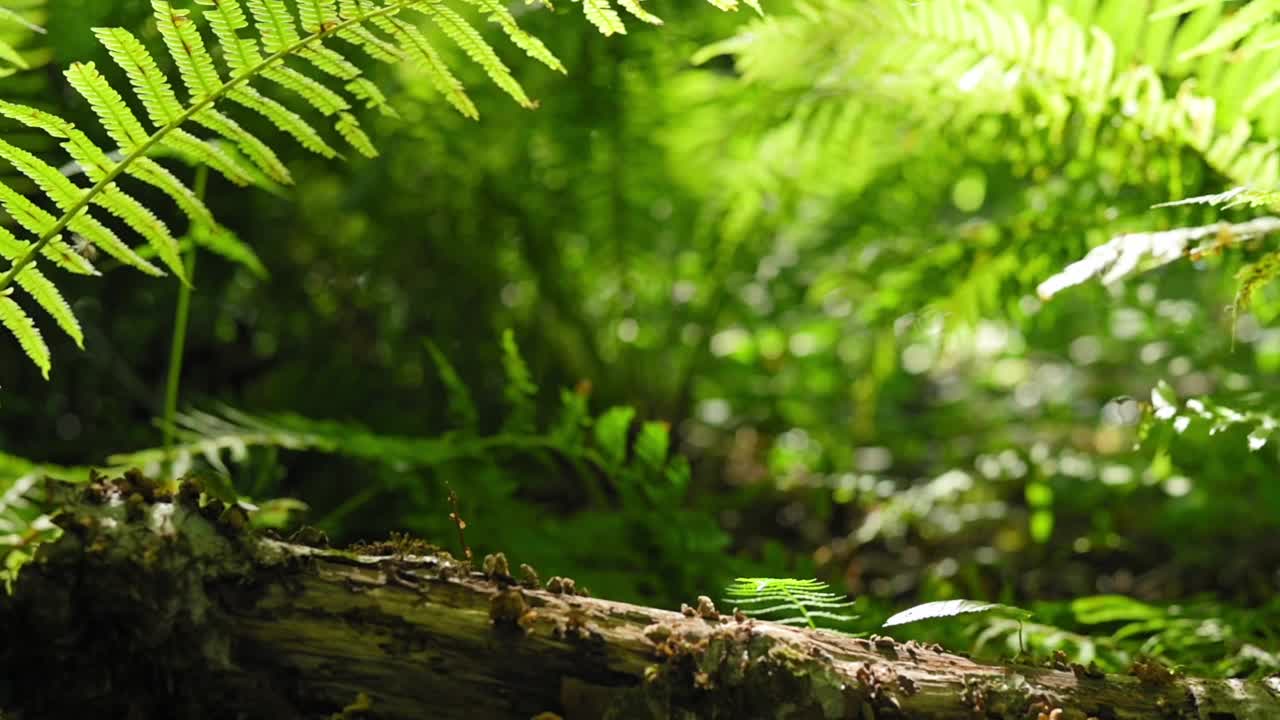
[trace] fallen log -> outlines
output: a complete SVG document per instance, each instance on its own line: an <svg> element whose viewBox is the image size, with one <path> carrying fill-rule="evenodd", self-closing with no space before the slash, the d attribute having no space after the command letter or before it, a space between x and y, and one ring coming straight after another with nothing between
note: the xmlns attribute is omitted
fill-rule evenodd
<svg viewBox="0 0 1280 720"><path fill-rule="evenodd" d="M1124 720L1135 719L1258 720L1280 718L1280 681L1186 679L1155 665L1138 666L1135 675L1102 675L1077 666L984 665L935 647L792 628L716 611L710 600L673 612L580 596L571 580L556 577L544 587L530 568L514 574L500 555L477 568L407 538L342 550L249 532L242 508L204 501L191 485L170 497L137 475L58 491L60 538L41 547L36 560L22 570L10 596L0 599L0 716L18 720L65 717L132 718L556 718L911 719Z"/></svg>

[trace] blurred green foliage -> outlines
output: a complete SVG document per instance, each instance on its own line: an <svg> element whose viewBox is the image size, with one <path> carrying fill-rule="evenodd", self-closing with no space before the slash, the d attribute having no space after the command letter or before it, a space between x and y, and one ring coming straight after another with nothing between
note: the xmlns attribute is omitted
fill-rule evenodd
<svg viewBox="0 0 1280 720"><path fill-rule="evenodd" d="M1216 675L1276 672L1280 552L1277 417L1280 296L1264 266L1273 238L1221 243L1113 284L1085 282L1042 301L1037 286L1112 237L1256 219L1274 206L1280 133L1279 51L1262 43L1280 19L1231 24L1249 3L1204 2L1185 12L1170 0L776 1L763 20L650 2L668 25L605 39L562 17L576 6L523 11L519 21L566 62L566 78L500 49L539 109L511 110L475 70L463 70L483 119L464 119L411 67L371 67L400 117L360 116L383 156L334 166L300 152L282 154L298 183L284 198L210 183L209 206L260 258L269 276L214 255L202 255L182 377L185 467L224 472L244 498L299 497L330 536L347 541L402 529L451 545L450 487L477 552L501 551L612 597L677 606L741 576L820 577L857 599L862 631L915 602L969 597L1027 608L1026 649L1118 670L1141 653ZM164 464L162 455L111 456L161 444L158 429L177 284L115 273L62 282L86 331L85 354L49 334L61 361L47 384L14 346L0 345L0 450L46 464ZM132 3L47 0L39 61L55 67L95 54L87 23L144 26ZM1018 652L1019 621L979 614L903 631L999 654ZM33 96L78 120L90 117L54 72L38 69L0 79L0 97ZM0 537L19 537L41 510L0 492ZM1153 205L1250 186L1257 203ZM5 478L66 471L0 456ZM28 148L47 152L46 140L21 134ZM1237 272L1253 298L1237 303Z"/></svg>

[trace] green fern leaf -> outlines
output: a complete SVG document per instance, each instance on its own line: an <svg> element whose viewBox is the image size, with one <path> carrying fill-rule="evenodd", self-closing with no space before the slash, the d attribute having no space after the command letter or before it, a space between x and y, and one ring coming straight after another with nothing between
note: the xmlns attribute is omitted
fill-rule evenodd
<svg viewBox="0 0 1280 720"><path fill-rule="evenodd" d="M235 0L224 2L220 0L196 0L197 4L215 8L203 12L222 50L224 60L230 69L233 76L243 75L261 64L264 59L255 40L242 37L238 31L248 28L250 24L239 2Z"/></svg>
<svg viewBox="0 0 1280 720"><path fill-rule="evenodd" d="M1280 0L1253 0L1243 5L1215 28L1211 34L1200 43L1178 55L1178 61L1183 62L1228 48L1257 28L1259 24L1271 19L1280 8Z"/></svg>
<svg viewBox="0 0 1280 720"><path fill-rule="evenodd" d="M321 46L306 50L300 54L320 71L339 79L349 81L361 76L361 70L344 56L326 47Z"/></svg>
<svg viewBox="0 0 1280 720"><path fill-rule="evenodd" d="M266 0L247 0L247 5L254 18L265 50L269 53L278 53L299 42L301 38L285 3Z"/></svg>
<svg viewBox="0 0 1280 720"><path fill-rule="evenodd" d="M61 118L37 109L0 100L0 113L33 128L43 130L53 137L68 139L61 145L94 182L98 182L115 169L116 163L83 133ZM129 175L162 191L172 199L192 221L213 224L213 218L207 207L193 192L167 170L153 161L144 158L138 160L126 170ZM159 256L181 277L185 270L172 266L170 258L166 258L167 251L156 248Z"/></svg>
<svg viewBox="0 0 1280 720"><path fill-rule="evenodd" d="M53 217L26 198L0 182L0 204L11 218L24 228L33 234L39 236L54 226L56 221ZM54 251L45 255L63 267L81 274L98 274L91 264L59 239L49 244L54 245Z"/></svg>
<svg viewBox="0 0 1280 720"><path fill-rule="evenodd" d="M335 124L335 129L347 142L361 154L368 158L378 157L378 151L353 115L346 112L341 112Z"/></svg>
<svg viewBox="0 0 1280 720"><path fill-rule="evenodd" d="M474 431L478 424L478 413L469 389L458 374L454 366L434 342L427 340L426 347L436 366L438 374L447 392L450 419L455 425L468 431Z"/></svg>
<svg viewBox="0 0 1280 720"><path fill-rule="evenodd" d="M595 421L593 429L596 445L611 470L615 471L626 462L628 437L631 424L635 416L635 409L628 406L615 406L607 410Z"/></svg>
<svg viewBox="0 0 1280 720"><path fill-rule="evenodd" d="M361 48L369 57L380 62L395 63L401 59L401 53L395 46L379 37L364 27L354 26L339 32L339 37ZM352 17L360 15L364 10L365 3L355 0L340 0L340 16L345 17ZM408 3L407 7L411 7L417 3Z"/></svg>
<svg viewBox="0 0 1280 720"><path fill-rule="evenodd" d="M1233 311L1237 312L1241 309L1247 309L1251 303L1253 296L1257 291L1280 275L1280 251L1272 251L1257 260L1242 267L1236 275L1236 279L1239 284L1233 303Z"/></svg>
<svg viewBox="0 0 1280 720"><path fill-rule="evenodd" d="M382 91L373 81L363 77L357 77L349 82L345 87L355 98L364 102L366 108L375 109L385 116L395 118L399 118L399 113L389 103Z"/></svg>
<svg viewBox="0 0 1280 720"><path fill-rule="evenodd" d="M41 371L44 378L48 379L51 368L50 352L39 330L31 319L15 301L7 295L0 295L0 324L7 328L16 338L26 355Z"/></svg>
<svg viewBox="0 0 1280 720"><path fill-rule="evenodd" d="M530 108L535 106L494 50L472 26L458 13L446 5L433 5L426 4L414 6L418 10L424 12L440 29L449 38L469 57L484 70L491 80L523 107Z"/></svg>
<svg viewBox="0 0 1280 720"><path fill-rule="evenodd" d="M204 13L224 52L224 56L234 76L241 76L259 67L261 76L298 96L323 115L328 116L350 109L350 105L343 97L317 81L297 71L279 64L264 66L265 59L256 40L241 37L237 32L251 26L238 0L196 0L203 5L211 5L215 8ZM282 44L288 38L297 38L296 29L282 6L257 0L249 2L250 11L254 16L254 28L268 37L268 52L283 52L289 45ZM293 135L309 149L316 151L318 135L299 125L300 119L289 118L277 109L261 102L262 96L246 87L246 92L237 91L232 99L242 103L253 102L257 107L271 111L262 113L278 125L287 120Z"/></svg>
<svg viewBox="0 0 1280 720"><path fill-rule="evenodd" d="M1027 611L1006 605L968 600L959 599L953 600L929 602L915 606L892 616L883 623L884 628L918 622L924 620L946 618L963 614L982 613L997 611L1006 612L1025 617L1032 614Z"/></svg>
<svg viewBox="0 0 1280 720"><path fill-rule="evenodd" d="M182 281L186 282L185 269L178 255L177 243L165 225L148 209L113 183L108 183L93 202L124 221L149 242L157 255ZM85 135L60 118L25 106L0 101L0 114L13 118L29 126L44 130L54 137L68 139L62 146L93 182L101 181L116 164ZM192 196L191 211L212 220L206 208ZM174 192L185 190L179 185Z"/></svg>
<svg viewBox="0 0 1280 720"><path fill-rule="evenodd" d="M722 11L738 11L738 5L737 0L707 0L708 3Z"/></svg>
<svg viewBox="0 0 1280 720"><path fill-rule="evenodd" d="M267 269L253 249L227 228L213 225L195 224L190 228L189 235L195 244L244 267L261 279L269 276Z"/></svg>
<svg viewBox="0 0 1280 720"><path fill-rule="evenodd" d="M29 65L21 55L13 46L6 42L0 40L0 60L4 61L19 69L28 69ZM0 65L0 77L4 77L14 72L14 68L6 67Z"/></svg>
<svg viewBox="0 0 1280 720"><path fill-rule="evenodd" d="M490 13L490 19L499 25L508 38L530 57L554 70L567 74L567 70L560 60L550 51L540 39L521 29L510 11L501 0L470 0L473 4Z"/></svg>
<svg viewBox="0 0 1280 720"><path fill-rule="evenodd" d="M336 25L340 19L337 8L336 0L298 0L297 4L299 17L303 30L309 33L323 32L327 28Z"/></svg>
<svg viewBox="0 0 1280 720"><path fill-rule="evenodd" d="M510 407L510 413L506 426L513 429L523 431L531 430L535 423L535 413L534 402L538 389L520 352L514 333L509 329L504 332L502 337L503 365L506 376L506 385L504 389L504 395Z"/></svg>
<svg viewBox="0 0 1280 720"><path fill-rule="evenodd" d="M72 87L85 98L108 134L124 151L129 152L147 144L150 136L119 93L115 91L97 69L94 63L73 63L65 74ZM242 169L225 153L182 130L174 129L162 136L160 142L191 164L206 164L239 186L251 185L251 176Z"/></svg>
<svg viewBox="0 0 1280 720"><path fill-rule="evenodd" d="M223 83L217 68L204 43L203 39L188 11L175 9L161 0L151 0L157 27L168 51L194 103L216 94L222 87Z"/></svg>
<svg viewBox="0 0 1280 720"><path fill-rule="evenodd" d="M1199 9L1220 5L1223 0L1184 0L1172 3L1151 13L1149 19L1153 21L1172 19Z"/></svg>
<svg viewBox="0 0 1280 720"><path fill-rule="evenodd" d="M153 156L175 156L189 165L207 167L239 185L256 185L275 192L292 178L273 148L215 105L231 102L260 115L308 150L329 158L339 155L307 121L253 86L263 80L298 96L321 115L333 118L335 132L364 156L378 154L352 110L352 100L391 116L395 114L380 89L338 49L325 44L330 37L341 38L376 60L391 62L414 56L451 104L466 116L477 117L478 112L447 64L418 28L394 16L410 9L426 15L492 82L526 108L535 106L491 45L453 6L434 0L299 0L295 7L281 0L195 0L217 43L208 48L193 13L163 0L150 0L158 34L187 96L180 97L173 81L139 38L124 28L96 28L95 35L127 79L133 98L122 95L93 63L73 63L63 71L71 87L83 97L116 149L110 153L78 128L54 115L0 100L0 113L57 138L72 161L68 175L12 144L0 140L0 155L31 181L62 214L54 215L1 182L0 203L20 227L37 237L31 243L13 237L11 267L0 275L0 292L15 284L30 292L79 343L81 334L54 284L31 265L39 255L74 273L97 274L90 262L63 241L68 231L126 264L152 274L164 274L91 213L94 206L106 211L151 245L146 252L186 281L176 239L158 214L125 190L120 181L131 178L165 193L193 223L190 239L258 273L266 272L253 251L217 227L205 203ZM521 30L501 0L464 0L488 15L512 43L539 62L563 72L564 66L539 39ZM516 372L514 341L506 341L512 393L522 398L516 417L532 422L532 385L526 369ZM9 324L33 359L42 357L22 315L11 312ZM588 0L588 16L624 31L608 0ZM286 64L292 58L305 60L315 72L343 81L341 92ZM215 137L203 138L191 133L192 123L211 131ZM624 3L636 15L649 19L637 0ZM83 173L93 185L81 188L72 178ZM145 124L130 106L135 99L145 112ZM220 55L230 73L222 76L214 55ZM711 2L727 8L737 3Z"/></svg>
<svg viewBox="0 0 1280 720"><path fill-rule="evenodd" d="M818 619L823 619L838 622L852 622L856 617L834 612L851 607L855 604L829 591L827 583L811 579L762 578L736 578L725 590L725 601L740 606L743 612L750 616L782 624L799 625L816 628Z"/></svg>
<svg viewBox="0 0 1280 720"><path fill-rule="evenodd" d="M650 421L643 423L634 443L634 451L637 461L643 466L654 471L661 471L667 463L670 441L669 427L666 423Z"/></svg>
<svg viewBox="0 0 1280 720"><path fill-rule="evenodd" d="M474 120L479 118L479 111L465 91L463 84L456 78L437 51L419 29L403 21L396 20L395 24L397 40L407 53L417 60L418 67L422 69L438 92L456 109L464 116Z"/></svg>
<svg viewBox="0 0 1280 720"><path fill-rule="evenodd" d="M126 30L119 28L98 28L95 33L112 58L125 72L153 123L159 128L180 122L185 109L151 55L138 39ZM260 140L243 129L239 124L217 111L207 109L193 116L194 121L231 141L270 178L283 184L292 184L290 174L273 151ZM165 10L158 16L164 19L157 23L167 42L182 49L184 60L177 65L193 96L193 103L215 94L221 88L221 82L202 73L200 68L206 66L212 70L212 61L200 46L191 46L178 35L176 26L171 26L173 15L164 2L154 2L158 9ZM190 149L193 156L201 155L198 149ZM202 143L192 136L187 142Z"/></svg>
<svg viewBox="0 0 1280 720"><path fill-rule="evenodd" d="M1037 291L1042 299L1049 300L1062 290L1096 278L1107 284L1113 283L1135 274L1159 267L1184 257L1197 258L1207 253L1280 231L1280 217L1261 217L1243 223L1231 224L1226 223L1146 233L1132 233L1116 236L1106 243L1094 248L1081 259L1071 264L1039 285ZM1191 246L1193 241L1206 241L1198 246Z"/></svg>
<svg viewBox="0 0 1280 720"><path fill-rule="evenodd" d="M621 19L608 0L580 0L586 17L597 29L600 33L606 36L617 34L626 34L627 30Z"/></svg>
<svg viewBox="0 0 1280 720"><path fill-rule="evenodd" d="M203 13L222 49L233 76L241 76L264 64L264 59L256 40L241 37L238 32L251 26L238 0L197 0L198 4L215 7ZM247 84L230 95L232 100L261 113L279 127L295 137L305 148L331 158L336 154L305 121L275 101L267 99ZM300 96L321 113L327 116L348 108L346 101L320 84L293 70L282 67L269 67L260 71L264 78ZM266 7L261 5L255 19L256 27L261 28L264 22L269 29L277 17ZM278 36L289 34L287 26L272 31Z"/></svg>
<svg viewBox="0 0 1280 720"><path fill-rule="evenodd" d="M124 150L131 150L147 141L147 132L120 95L112 88L93 63L74 63L67 70L67 80L87 101L111 139Z"/></svg>
<svg viewBox="0 0 1280 720"><path fill-rule="evenodd" d="M37 302L74 341L82 350L84 346L83 331L70 306L54 284L32 263L16 276L16 283L20 287ZM0 226L0 257L13 263L29 250L29 244L19 240Z"/></svg>
<svg viewBox="0 0 1280 720"><path fill-rule="evenodd" d="M619 5L625 10L638 19L644 22L655 25L664 25L663 20L659 17L650 13L642 7L641 0L618 0Z"/></svg>
<svg viewBox="0 0 1280 720"><path fill-rule="evenodd" d="M56 169L23 150L0 140L0 157L9 161L17 170L37 184L65 212L80 201L84 191ZM74 231L78 232L109 255L148 274L159 276L164 274L161 270L138 255L112 231L87 213L83 213L73 218L67 225ZM6 187L0 187L0 198L5 198L6 206L17 202L12 198L17 193ZM46 215L49 225L53 225L54 219Z"/></svg>
<svg viewBox="0 0 1280 720"><path fill-rule="evenodd" d="M252 88L243 86L235 89L228 96L232 101L258 113L271 122L274 126L291 136L304 148L325 158L332 159L340 156L306 120L277 101L262 95Z"/></svg>

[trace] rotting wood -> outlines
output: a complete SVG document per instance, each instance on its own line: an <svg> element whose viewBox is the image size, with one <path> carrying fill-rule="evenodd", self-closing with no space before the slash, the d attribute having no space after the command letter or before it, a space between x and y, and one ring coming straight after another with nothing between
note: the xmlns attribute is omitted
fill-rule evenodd
<svg viewBox="0 0 1280 720"><path fill-rule="evenodd" d="M0 712L16 719L57 717L216 718L592 718L874 719L1133 720L1137 719L1256 720L1280 718L1280 681L1198 680L1146 668L1136 676L1099 675L1080 668L982 664L926 646L799 629L717 613L708 600L683 614L574 595L563 577L553 593L515 580L504 557L486 562L487 573L404 539L352 551L309 546L245 532L243 514L215 503L203 505L189 488L172 498L133 476L64 492L63 533L21 574L12 598L0 599Z"/></svg>

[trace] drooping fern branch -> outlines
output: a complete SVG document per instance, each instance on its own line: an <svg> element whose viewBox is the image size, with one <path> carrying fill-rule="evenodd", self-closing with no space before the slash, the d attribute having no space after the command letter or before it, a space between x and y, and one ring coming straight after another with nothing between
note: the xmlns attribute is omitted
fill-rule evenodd
<svg viewBox="0 0 1280 720"><path fill-rule="evenodd" d="M53 114L0 99L0 114L57 138L92 184L86 188L29 152L0 139L0 156L34 183L54 213L0 182L0 205L32 239L22 239L0 227L0 255L9 265L0 276L0 322L17 338L26 355L48 376L51 366L50 351L36 324L11 295L13 284L23 288L79 343L79 329L57 287L38 271L38 257L74 273L96 274L91 263L72 249L62 236L71 231L118 261L155 276L164 272L93 215L95 207L121 220L146 241L161 265L186 282L174 235L154 212L118 185L127 178L160 189L194 224L216 227L205 204L154 155L172 154L192 165L206 166L239 185L291 184L292 178L273 148L219 108L228 102L256 113L307 150L328 158L340 155L308 121L259 89L268 83L296 96L333 123L333 129L353 150L370 157L378 153L353 112L356 102L391 114L384 95L347 55L352 47L381 62L413 61L420 66L446 99L465 116L476 118L479 112L426 31L405 17L424 20L480 67L494 83L524 108L536 106L486 39L456 6L472 7L494 22L510 41L535 60L563 73L564 66L539 39L522 30L501 0L221 0L198 0L228 72L225 77L193 13L162 0L151 0L155 24L187 99L180 98L174 83L141 40L124 28L95 28L96 37L128 79L131 93L146 113L146 122L135 115L127 100L92 63L75 63L64 72L69 83L89 104L114 148L110 152L73 124ZM583 0L585 15L605 33L622 31L620 21L602 25L601 18L613 11L607 0ZM343 81L345 95L284 62L290 58L304 61L313 72ZM736 9L736 0L707 0L721 9ZM637 1L621 4L645 20ZM216 141L192 133L197 127L209 132Z"/></svg>
<svg viewBox="0 0 1280 720"><path fill-rule="evenodd" d="M1219 223L1214 225L1180 228L1156 232L1130 233L1114 237L1108 242L1091 250L1083 257L1041 283L1037 289L1042 299L1048 300L1062 290L1096 277L1107 283L1113 283L1131 275L1162 266L1181 258L1197 259L1280 231L1280 217L1262 216L1242 223ZM1229 208L1242 206L1280 209L1280 193L1274 190L1256 190L1243 185L1220 193L1192 197L1159 204L1156 208L1201 205ZM1236 276L1237 290L1232 306L1233 314L1248 308L1256 292L1280 275L1280 251L1272 251L1241 267ZM1204 241L1193 246L1192 241Z"/></svg>
<svg viewBox="0 0 1280 720"><path fill-rule="evenodd" d="M1238 57L1252 60L1275 49L1272 11L1254 25L1240 25L1236 16L1216 22L1228 0L1179 3L1174 0L1153 0L1151 15L1127 0L1068 3L1057 0L922 0L918 2L820 0L793 16L758 20L736 37L707 48L700 56L732 55L747 81L776 86L787 83L785 57L814 62L810 92L879 102L881 106L933 124L962 129L979 117L1002 116L1047 126L1060 138L1072 116L1082 119L1078 135L1082 153L1088 153L1105 119L1135 123L1151 139L1162 139L1194 148L1218 171L1242 185L1270 188L1280 179L1280 162L1265 139L1280 132L1280 81L1246 62L1210 73ZM1198 76L1190 78L1193 58L1200 63Z"/></svg>
<svg viewBox="0 0 1280 720"><path fill-rule="evenodd" d="M1224 223L1154 232L1130 233L1117 236L1105 244L1094 248L1083 258L1071 264L1039 285L1038 292L1042 299L1048 300L1063 290L1094 278L1110 284L1135 274L1156 268L1182 258L1198 259L1206 255L1280 231L1280 218L1266 216L1235 224ZM1241 277L1243 294L1238 298L1246 304L1254 289L1275 275L1275 269L1265 263Z"/></svg>
<svg viewBox="0 0 1280 720"><path fill-rule="evenodd" d="M806 626L812 628L818 627L817 620L849 622L857 618L834 611L851 607L855 603L830 592L826 583L811 579L762 578L738 578L725 589L726 602L739 605L747 615L783 624Z"/></svg>

